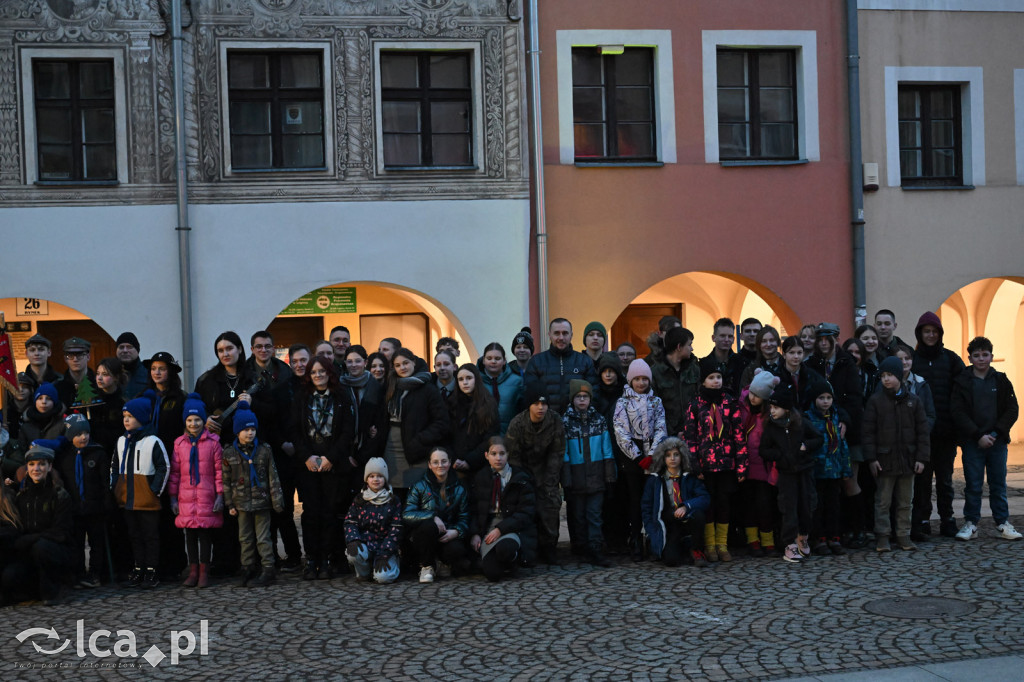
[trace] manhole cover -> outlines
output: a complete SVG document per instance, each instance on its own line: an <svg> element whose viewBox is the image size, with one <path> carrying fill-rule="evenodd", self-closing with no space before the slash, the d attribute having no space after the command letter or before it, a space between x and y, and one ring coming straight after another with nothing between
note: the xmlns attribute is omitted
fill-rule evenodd
<svg viewBox="0 0 1024 682"><path fill-rule="evenodd" d="M940 618L962 616L973 612L978 609L975 604L958 599L935 597L891 597L867 602L863 607L866 611L878 615L901 618L922 619Z"/></svg>

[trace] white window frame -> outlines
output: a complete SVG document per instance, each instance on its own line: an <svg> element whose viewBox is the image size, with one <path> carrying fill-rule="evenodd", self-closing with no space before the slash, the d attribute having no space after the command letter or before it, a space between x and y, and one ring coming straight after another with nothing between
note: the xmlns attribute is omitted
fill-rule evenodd
<svg viewBox="0 0 1024 682"><path fill-rule="evenodd" d="M321 41L222 41L219 45L219 65L221 109L223 123L221 136L224 176L248 177L278 174L324 176L334 174L334 129L335 115L333 89L333 62L330 43ZM322 56L324 146L325 170L293 170L286 168L251 169L234 171L232 166L229 83L228 78L228 51L243 50L257 52L292 51L320 51Z"/></svg>
<svg viewBox="0 0 1024 682"><path fill-rule="evenodd" d="M1014 69L1014 104L1016 169L1017 185L1024 185L1024 69Z"/></svg>
<svg viewBox="0 0 1024 682"><path fill-rule="evenodd" d="M982 67L906 67L886 66L884 70L884 86L887 186L900 187L902 182L899 157L898 90L901 83L914 84L943 83L961 85L961 106L963 186L981 186L986 184L984 137L984 99Z"/></svg>
<svg viewBox="0 0 1024 682"><path fill-rule="evenodd" d="M474 41L444 40L440 41L374 41L373 46L374 93L376 105L374 109L376 172L380 175L392 175L399 173L443 172L474 175L486 175L484 156L484 91L481 42ZM404 166L400 168L386 168L384 161L384 147L382 113L382 94L380 56L382 51L395 52L464 52L470 55L470 79L472 118L472 158L470 167L432 166Z"/></svg>
<svg viewBox="0 0 1024 682"><path fill-rule="evenodd" d="M819 134L818 69L816 44L817 32L810 30L765 31L757 30L704 30L702 34L702 55L705 155L705 163L720 163L718 104L717 52L719 48L757 49L778 48L795 49L798 159L814 162L820 161ZM753 163L769 165L793 163L789 161L760 160L751 159Z"/></svg>
<svg viewBox="0 0 1024 682"><path fill-rule="evenodd" d="M655 153L658 163L677 163L675 119L675 106L671 30L558 30L556 34L556 46L559 146L559 159L561 164L572 165L576 164L573 117L572 52L573 47L594 47L602 45L621 45L625 47L649 47L654 49ZM630 161L624 161L622 165L631 165ZM618 165L614 161L603 165Z"/></svg>
<svg viewBox="0 0 1024 682"><path fill-rule="evenodd" d="M26 183L89 185L92 181L84 180L55 181L39 179L37 140L35 111L33 61L42 59L79 60L104 59L113 61L114 86L116 182L122 184L128 183L128 127L124 48L117 47L105 48L49 48L25 47L20 50L22 102L23 137L24 141Z"/></svg>

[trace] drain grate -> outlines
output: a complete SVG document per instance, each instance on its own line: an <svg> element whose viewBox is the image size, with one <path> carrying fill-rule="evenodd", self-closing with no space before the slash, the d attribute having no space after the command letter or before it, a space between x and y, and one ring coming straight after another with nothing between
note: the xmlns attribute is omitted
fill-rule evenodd
<svg viewBox="0 0 1024 682"><path fill-rule="evenodd" d="M977 605L960 599L939 597L890 597L872 601L863 605L864 610L874 614L891 617L914 619L930 619L963 616L971 613L977 610Z"/></svg>

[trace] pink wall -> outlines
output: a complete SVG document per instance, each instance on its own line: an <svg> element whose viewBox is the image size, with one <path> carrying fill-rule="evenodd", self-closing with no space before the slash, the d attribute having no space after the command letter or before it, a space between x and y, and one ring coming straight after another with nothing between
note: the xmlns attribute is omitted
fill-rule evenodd
<svg viewBox="0 0 1024 682"><path fill-rule="evenodd" d="M609 325L634 296L666 277L694 270L732 273L757 282L787 303L792 312L778 311L785 322L834 320L851 330L853 308L848 186L845 44L842 3L814 0L802 2L718 0L643 3L640 7L606 0L563 0L541 3L542 75L551 316L566 315L577 321L600 319ZM658 168L579 168L558 163L558 106L555 31L561 29L672 29L677 162ZM822 161L800 165L764 167L725 167L704 162L704 141L701 30L817 30L820 147Z"/></svg>

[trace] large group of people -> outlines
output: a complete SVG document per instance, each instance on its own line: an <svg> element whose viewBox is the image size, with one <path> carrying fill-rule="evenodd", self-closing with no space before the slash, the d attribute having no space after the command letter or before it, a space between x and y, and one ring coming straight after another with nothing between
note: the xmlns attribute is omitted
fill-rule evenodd
<svg viewBox="0 0 1024 682"><path fill-rule="evenodd" d="M1008 541L1022 538L1009 521L1006 494L1007 445L1019 408L1009 379L991 367L993 344L979 336L968 345L969 365L943 345L942 322L930 311L918 320L913 348L897 336L895 314L883 309L840 344L840 327L823 321L787 338L755 319L716 321L707 357L695 355L693 334L674 317L662 318L643 359L629 342L610 350L605 326L595 321L585 326L583 351L574 350L572 323L559 317L548 325L548 349L538 352L529 327L515 335L508 355L500 342L489 343L477 361L460 363L460 345L448 336L437 341L432 368L396 338L382 339L374 353L352 343L346 327L333 328L327 340L288 347L286 361L278 358L270 331L252 333L248 357L239 334L226 330L213 342L217 361L186 394L175 357L163 350L142 361L138 339L129 331L118 336L116 354L90 366L91 343L75 336L62 342L67 371L59 376L49 364L52 342L37 333L25 342L29 365L4 397L0 499L0 596L5 604L35 597L53 605L68 598L67 588L91 588L109 582L147 589L171 580L193 589L231 578L253 587L270 586L280 572L299 572L304 580L328 580L344 574L385 584L410 574L423 583L479 571L492 582L538 564L559 564L560 511L565 501L571 554L598 566L610 566L612 556L699 566L733 561L733 552L794 562L866 548L911 550L932 534L932 480L936 490L939 534L966 541L977 537L985 475L997 534ZM964 519L954 521L952 473L959 446L966 480ZM300 537L293 518L296 493L302 505Z"/></svg>

